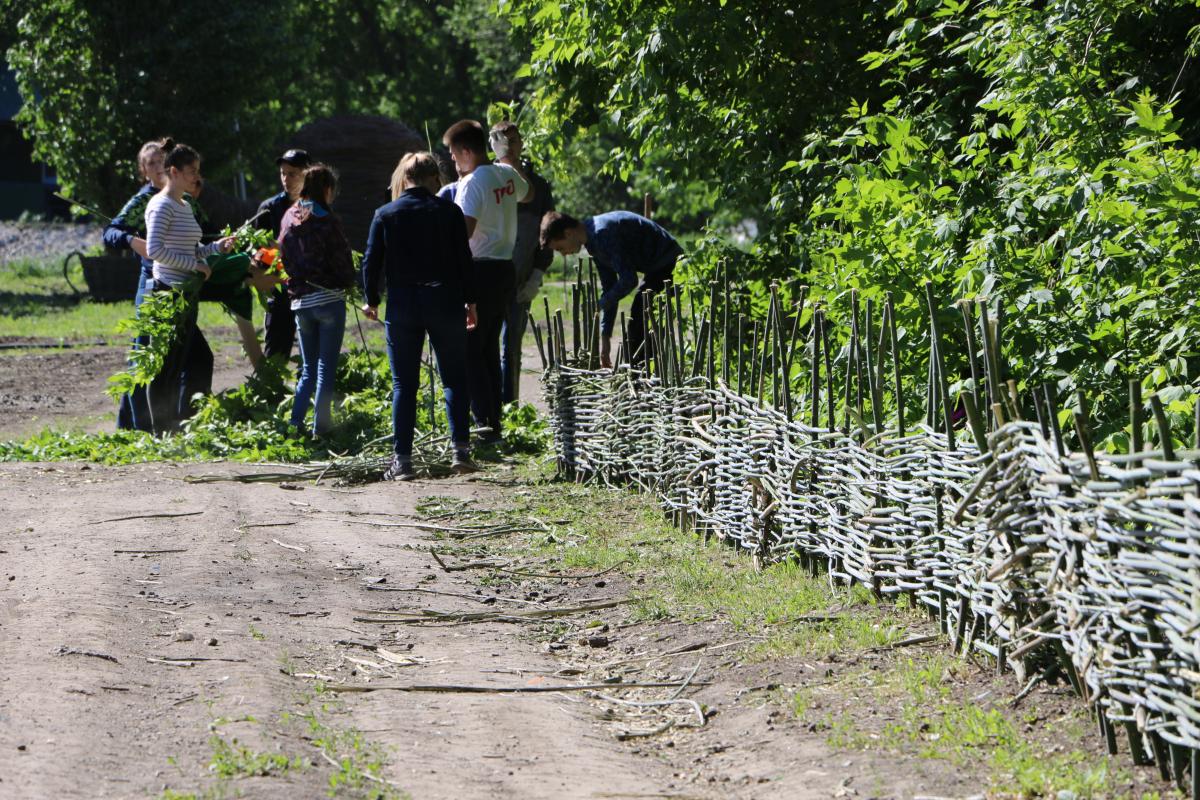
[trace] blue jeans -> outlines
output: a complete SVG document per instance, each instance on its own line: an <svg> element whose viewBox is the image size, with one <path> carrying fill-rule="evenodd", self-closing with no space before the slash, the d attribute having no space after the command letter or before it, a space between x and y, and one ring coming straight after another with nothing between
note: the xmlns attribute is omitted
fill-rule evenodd
<svg viewBox="0 0 1200 800"><path fill-rule="evenodd" d="M298 428L302 427L315 389L315 409L312 430L314 434L323 434L332 427L332 405L336 367L345 331L346 307L344 302L336 301L294 311L299 338L302 363L290 422Z"/></svg>
<svg viewBox="0 0 1200 800"><path fill-rule="evenodd" d="M467 338L465 309L460 293L442 286L392 286L388 293L386 329L387 350L393 378L393 421L395 454L408 459L412 453L420 377L421 358L425 337L428 333L444 388L444 399L453 443L460 449L469 445L469 404L467 384Z"/></svg>
<svg viewBox="0 0 1200 800"><path fill-rule="evenodd" d="M132 393L123 395L120 399L117 417L117 429L122 430L134 429L148 431L153 429L145 385L134 389ZM148 282L153 282L152 263L143 260L135 298L135 313L142 303L147 292ZM136 337L133 341L135 346L148 344L147 337Z"/></svg>

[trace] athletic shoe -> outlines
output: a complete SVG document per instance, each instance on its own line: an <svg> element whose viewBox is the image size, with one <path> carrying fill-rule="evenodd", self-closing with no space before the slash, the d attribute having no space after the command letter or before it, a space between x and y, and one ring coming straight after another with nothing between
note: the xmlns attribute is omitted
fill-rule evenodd
<svg viewBox="0 0 1200 800"><path fill-rule="evenodd" d="M451 473L455 475L463 475L473 473L479 471L477 465L470 459L469 455L455 453L451 467Z"/></svg>
<svg viewBox="0 0 1200 800"><path fill-rule="evenodd" d="M415 474L411 461L401 461L398 457L393 457L393 459L383 476L383 481L410 481L415 478Z"/></svg>

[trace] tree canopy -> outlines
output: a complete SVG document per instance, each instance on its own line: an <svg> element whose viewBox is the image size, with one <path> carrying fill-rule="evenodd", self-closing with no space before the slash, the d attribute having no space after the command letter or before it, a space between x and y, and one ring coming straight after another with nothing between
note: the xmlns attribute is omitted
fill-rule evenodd
<svg viewBox="0 0 1200 800"><path fill-rule="evenodd" d="M274 151L287 135L314 118L333 113L379 113L395 117L420 130L426 123L435 136L456 118L480 115L492 99L510 99L516 92L515 74L524 54L510 43L506 23L488 12L487 0L455 0L446 3L368 2L354 0L265 0L249 3L215 0L207 3L86 0L2 0L0 29L15 31L6 54L26 103L18 120L34 143L35 155L56 168L63 183L80 198L111 208L118 207L134 183L134 157L141 142L167 133L198 148L206 159L206 173L227 188L238 170L258 179L259 192L273 191Z"/></svg>

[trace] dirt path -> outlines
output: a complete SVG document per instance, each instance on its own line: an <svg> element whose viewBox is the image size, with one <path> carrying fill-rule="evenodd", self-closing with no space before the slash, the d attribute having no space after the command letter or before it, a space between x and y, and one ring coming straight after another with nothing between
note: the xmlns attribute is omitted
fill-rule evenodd
<svg viewBox="0 0 1200 800"><path fill-rule="evenodd" d="M0 794L0 798L298 798L370 796L428 798L878 798L965 797L984 791L987 771L891 753L834 750L825 729L798 719L773 691L778 687L822 687L850 665L743 657L745 638L721 624L634 620L620 606L532 625L517 618L528 612L623 600L638 588L619 575L500 580L489 570L444 571L428 550L454 546L427 528L423 497L479 509L512 508L530 489L507 463L468 478L351 488L185 481L189 475L253 472L243 464L149 465L107 468L73 464L0 464ZM601 693L640 703L674 697L676 689L619 689L619 683L657 681L678 686L678 698L702 704L703 728L678 727L647 737L664 717L629 718L630 707L599 699ZM411 625L380 618L427 611L451 614L498 612L510 620ZM860 708L852 688L837 698L833 713L894 719L894 708ZM602 692L469 693L461 687L538 690L591 683L611 685ZM537 397L536 374L525 374L523 398ZM414 686L459 688L453 692L394 690ZM865 653L855 670L880 667Z"/></svg>
<svg viewBox="0 0 1200 800"><path fill-rule="evenodd" d="M101 346L79 346L67 349L0 350L0 440L19 439L48 427L96 432L115 430L116 404L105 393L109 377L124 368L127 351L125 347ZM238 344L227 341L213 340L214 364L213 389L218 392L241 384L250 370ZM22 340L6 343L16 345L39 342Z"/></svg>
<svg viewBox="0 0 1200 800"><path fill-rule="evenodd" d="M572 625L603 619L613 622L598 651L582 643L552 651L522 624L411 626L362 621L387 609L513 612L621 598L629 590L617 580L549 581L537 592L482 586L478 572L443 573L428 554L431 532L410 526L420 497L435 494L483 508L501 505L512 488L470 479L367 486L350 490L182 481L189 474L246 469L227 465L124 467L0 465L0 493L6 509L0 543L0 797L158 797L166 790L195 793L220 784L209 763L231 772L226 783L255 798L320 797L340 770L330 767L312 741L342 741L338 754L361 766L386 755L383 775L414 798L564 798L671 797L822 798L847 795L847 775L875 797L910 797L934 786L964 788L963 780L928 762L903 763L892 758L861 761L831 752L820 734L807 734L775 706L743 699L747 687L803 678L803 671L782 677L771 662L746 667L728 653L707 627L666 622L622 627L617 610L574 619ZM580 693L519 694L373 692L318 695L317 685L461 685L512 688L575 685L600 662L616 662L649 651L676 654L659 679L679 683L698 661L704 667L687 693L709 708L706 728L649 739L618 742L603 708ZM277 754L311 763L305 768L262 765ZM178 516L117 520L146 513Z"/></svg>

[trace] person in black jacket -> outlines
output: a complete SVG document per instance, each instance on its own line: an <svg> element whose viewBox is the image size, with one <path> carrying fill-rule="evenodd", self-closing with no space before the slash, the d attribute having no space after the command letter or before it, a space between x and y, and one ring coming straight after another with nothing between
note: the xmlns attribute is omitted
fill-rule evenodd
<svg viewBox="0 0 1200 800"><path fill-rule="evenodd" d="M276 159L283 191L262 202L254 219L258 228L272 232L278 240L284 214L299 198L304 182L305 170L314 162L305 150L291 149ZM290 358L296 335L295 318L291 308L291 301L284 287L278 287L268 299L264 325L264 356L282 355L285 360Z"/></svg>
<svg viewBox="0 0 1200 800"><path fill-rule="evenodd" d="M383 279L387 283L386 340L393 378L394 457L384 480L409 480L413 478L412 453L422 350L427 332L438 364L454 450L453 468L456 473L470 471L469 402L467 383L467 331L475 326L476 315L472 277L473 266L465 219L457 205L435 196L441 184L437 160L428 152L408 153L399 163L392 180L393 201L377 210L371 224L361 270L365 299L364 314L377 320Z"/></svg>

